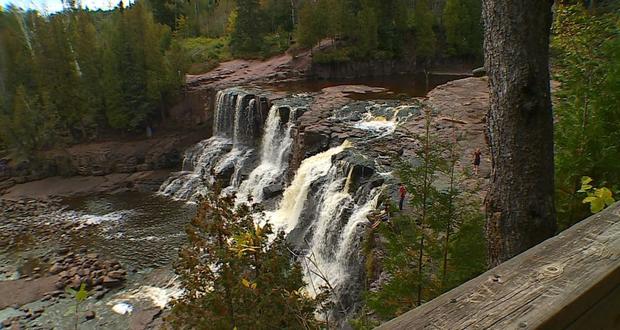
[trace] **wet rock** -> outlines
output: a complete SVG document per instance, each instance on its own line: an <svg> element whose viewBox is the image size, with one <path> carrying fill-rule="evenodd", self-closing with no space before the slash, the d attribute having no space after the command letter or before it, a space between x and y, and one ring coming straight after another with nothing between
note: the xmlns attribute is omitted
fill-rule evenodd
<svg viewBox="0 0 620 330"><path fill-rule="evenodd" d="M104 291L97 291L93 296L94 299L99 300L103 298L105 296L106 292Z"/></svg>
<svg viewBox="0 0 620 330"><path fill-rule="evenodd" d="M284 186L281 184L272 184L274 185L270 185L263 188L263 194L265 199L269 199L274 197L280 194L284 191Z"/></svg>
<svg viewBox="0 0 620 330"><path fill-rule="evenodd" d="M63 291L59 290L55 290L57 291L53 291L46 293L46 294L52 297L56 297L61 295L62 293L63 295Z"/></svg>
<svg viewBox="0 0 620 330"><path fill-rule="evenodd" d="M135 330L148 328L151 323L156 318L161 314L161 309L157 308L147 308L149 309L140 310L133 312L130 321L130 329Z"/></svg>
<svg viewBox="0 0 620 330"><path fill-rule="evenodd" d="M119 279L115 279L108 276L103 276L105 277L101 278L101 282L104 287L108 287L110 288L119 286L121 284L121 280Z"/></svg>
<svg viewBox="0 0 620 330"><path fill-rule="evenodd" d="M96 315L94 311L87 311L84 316L86 320L90 320L94 319Z"/></svg>
<svg viewBox="0 0 620 330"><path fill-rule="evenodd" d="M289 121L291 111L290 107L286 106L283 106L278 108L278 114L282 123L285 123Z"/></svg>
<svg viewBox="0 0 620 330"><path fill-rule="evenodd" d="M107 276L113 279L121 279L125 276L125 272L123 271L116 270L108 273Z"/></svg>

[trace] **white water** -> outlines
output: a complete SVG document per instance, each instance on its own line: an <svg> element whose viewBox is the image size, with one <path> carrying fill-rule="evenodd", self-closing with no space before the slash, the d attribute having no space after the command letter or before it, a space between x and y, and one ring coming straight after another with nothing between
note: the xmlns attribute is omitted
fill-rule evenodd
<svg viewBox="0 0 620 330"><path fill-rule="evenodd" d="M236 188L242 183L242 169L251 159L254 149L245 143L252 138L254 132L254 117L257 110L256 98L249 97L247 93L236 89L220 90L216 95L216 99L213 128L214 136L202 141L186 151L183 162L183 172L177 173L161 185L159 193L176 199L192 201L207 191L208 187L215 183L215 175L229 172L232 167L232 175L229 182L224 183Z"/></svg>
<svg viewBox="0 0 620 330"><path fill-rule="evenodd" d="M113 305L112 309L119 314L131 313L133 309L131 302L148 301L152 304L162 309L164 309L172 300L180 297L184 291L177 280L177 277L173 277L168 283L161 287L147 285L143 285L135 289L120 293L107 303L107 305Z"/></svg>
<svg viewBox="0 0 620 330"><path fill-rule="evenodd" d="M302 230L309 227L311 238L309 242L296 242L305 246L304 258L305 278L309 285L310 294L316 294L319 287L325 285L325 279L329 280L329 285L335 289L338 296L348 289L344 287L354 274L359 271L360 264L356 264L359 249L356 245L359 241L360 225L368 223L367 216L376 206L380 190L376 187L360 205L356 204L354 197L350 192L353 176L352 167L345 177L337 165L332 163L332 157L348 148L351 144L346 143L304 160L299 168L291 185L285 190L283 198L277 210L270 214L270 220L275 229L289 233L295 229ZM314 214L306 214L304 208L309 200L318 197L309 195L311 187L318 184L319 198ZM311 220L309 224L300 222L302 216Z"/></svg>
<svg viewBox="0 0 620 330"><path fill-rule="evenodd" d="M327 175L332 165L331 157L343 151L352 145L346 140L341 146L335 147L328 150L303 160L291 184L285 190L278 209L272 213L270 220L275 229L288 233L297 226L300 216L307 198L310 186L316 180Z"/></svg>
<svg viewBox="0 0 620 330"><path fill-rule="evenodd" d="M363 268L359 244L363 226L368 223L367 216L376 206L381 188L376 188L370 192L355 186L353 166L344 161L332 162L332 157L352 146L346 140L343 144L303 160L293 180L285 190L279 203L275 210L266 212L266 217L276 231L283 231L289 235L289 239L304 256L305 278L311 289L324 285L324 277L336 291L336 300L347 299L359 292L358 280ZM207 189L215 180L211 173L233 172L226 192L237 191L237 203L248 202L250 195L254 201L265 201L264 188L277 184L283 184L293 140L291 136L292 120L284 122L280 116L279 106L272 106L265 121L259 149L255 149L256 144L248 144L247 140L255 135L259 98L253 98L238 90L230 90L217 93L214 123L214 137L204 141L189 150L184 159L184 172L162 185L161 193L178 198L188 199ZM376 106L360 117L350 126L368 132L368 139L380 138L394 132L400 120L397 113L402 109ZM253 169L248 165L256 165Z"/></svg>
<svg viewBox="0 0 620 330"><path fill-rule="evenodd" d="M309 247L310 252L306 256L312 260L306 263L305 279L314 288L329 284L336 292L340 291L349 279L353 270L350 266L359 250L355 243L359 241L360 233L359 226L368 223L367 215L376 207L379 194L379 189L373 190L368 201L360 205L355 204L352 196L346 192L347 182L342 190L342 180L336 180L331 183L323 196L322 206ZM352 214L347 218L342 215L347 209L352 209ZM324 279L329 280L327 284Z"/></svg>
<svg viewBox="0 0 620 330"><path fill-rule="evenodd" d="M183 162L183 166L184 172L178 173L176 177L171 177L161 185L159 193L179 200L189 200L198 194L202 193L205 188L207 183L212 183L211 171L217 164L217 160L230 148L232 141L226 137L214 136L197 144L186 152Z"/></svg>
<svg viewBox="0 0 620 330"><path fill-rule="evenodd" d="M265 126L261 144L260 159L260 163L250 174L247 180L241 183L237 196L237 202L246 202L250 196L256 201L262 201L264 197L263 188L278 182L284 173L288 164L288 160L293 139L289 134L293 125L290 121L283 124L278 111L279 107L275 105L271 107Z"/></svg>

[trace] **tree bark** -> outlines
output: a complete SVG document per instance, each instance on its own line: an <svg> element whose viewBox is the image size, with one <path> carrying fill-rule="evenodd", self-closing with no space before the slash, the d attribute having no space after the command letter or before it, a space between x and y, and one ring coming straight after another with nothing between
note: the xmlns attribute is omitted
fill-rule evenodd
<svg viewBox="0 0 620 330"><path fill-rule="evenodd" d="M554 0L483 0L483 19L485 27L484 47L486 68L489 77L490 97L490 107L487 117L487 130L492 162L491 187L486 199L486 231L488 240L489 266L493 267L552 236L556 229L554 202L553 122L549 80L549 37L552 18L551 6Z"/></svg>

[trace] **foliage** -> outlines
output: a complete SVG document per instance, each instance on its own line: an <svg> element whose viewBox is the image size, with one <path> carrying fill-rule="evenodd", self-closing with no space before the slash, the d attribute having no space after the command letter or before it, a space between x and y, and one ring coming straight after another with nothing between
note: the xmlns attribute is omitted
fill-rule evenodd
<svg viewBox="0 0 620 330"><path fill-rule="evenodd" d="M604 209L605 207L609 206L615 202L612 191L609 188L605 187L596 188L591 185L592 181L591 177L582 177L581 182L581 189L577 192L584 193L588 196L582 200L582 203L590 203L590 209L592 213L597 213Z"/></svg>
<svg viewBox="0 0 620 330"><path fill-rule="evenodd" d="M233 53L237 56L247 56L260 51L262 39L265 33L263 28L260 23L260 19L256 19L261 14L260 9L260 5L258 0L237 0L237 13L235 25L230 38L230 46Z"/></svg>
<svg viewBox="0 0 620 330"><path fill-rule="evenodd" d="M416 55L427 60L435 56L436 49L436 37L433 28L434 17L430 9L429 0L416 0L416 9L413 14L416 42Z"/></svg>
<svg viewBox="0 0 620 330"><path fill-rule="evenodd" d="M219 38L215 39L202 37L197 37L195 38L191 38L181 39L180 44L182 53L186 57L188 62L192 63L188 71L189 74L198 74L206 72L215 67L220 62L232 59L229 46L229 40L226 38Z"/></svg>
<svg viewBox="0 0 620 330"><path fill-rule="evenodd" d="M36 11L26 11L10 6L0 12L0 71L2 75L0 86L0 139L18 159L32 156L32 151L60 144L72 143L95 138L100 130L109 128L131 130L142 128L153 120L162 119L162 110L175 96L184 80L181 62L173 60L171 33L167 27L154 22L152 14L141 0L128 8L120 7L105 14L74 7L44 17Z"/></svg>
<svg viewBox="0 0 620 330"><path fill-rule="evenodd" d="M248 329L304 329L317 328L318 324L314 317L319 302L309 296L304 290L305 285L300 264L292 260L282 233L275 235L269 224L262 224L245 204L234 209L234 197L216 197L210 194L200 206L196 215L187 229L189 244L181 250L179 263L176 268L185 291L182 297L175 301L168 321L173 328Z"/></svg>
<svg viewBox="0 0 620 330"><path fill-rule="evenodd" d="M480 58L482 57L482 47L483 29L480 23L481 19L481 0L447 0L443 12L443 25L445 29L446 38L446 42L448 46L447 52L452 55L469 56Z"/></svg>
<svg viewBox="0 0 620 330"><path fill-rule="evenodd" d="M427 129L425 134L418 139L424 144L416 154L416 164L401 160L397 161L397 172L400 179L410 193L408 207L400 214L392 219L392 226L381 226L380 235L384 237L386 254L382 264L390 279L377 291L367 293L365 299L367 307L383 320L392 318L425 302L479 274L486 268L485 241L483 228L484 220L474 196L459 189L460 178L456 172L457 157L454 143L449 146L441 143L430 132L431 119L427 117ZM438 182L439 177L447 178L449 183L445 188Z"/></svg>
<svg viewBox="0 0 620 330"><path fill-rule="evenodd" d="M318 63L335 63L353 60L384 59L418 57L427 61L439 56L451 56L473 58L480 58L482 49L481 0L454 1L450 0L445 6L428 0L417 0L413 1L401 0L376 1L364 0L318 0L302 2L299 15L299 23L296 28L297 40L301 47L309 48L317 45L320 40L332 39L332 46L318 51L312 59ZM440 10L431 10L438 5Z"/></svg>
<svg viewBox="0 0 620 330"><path fill-rule="evenodd" d="M581 185L581 176L588 174L603 186L608 186L620 182L620 62L620 15L618 11L590 11L579 5L570 6L557 4L552 41L553 76L559 83L554 95L556 174L556 203L560 230L567 227L589 215L589 211L585 206L578 191Z"/></svg>
<svg viewBox="0 0 620 330"><path fill-rule="evenodd" d="M69 314L74 314L75 319L74 324L76 330L78 329L79 319L79 307L82 302L87 299L90 293L86 288L86 284L82 282L78 291L72 288L68 287L65 290L70 296L74 298L75 302L75 311L69 309L65 315L66 316L71 315Z"/></svg>

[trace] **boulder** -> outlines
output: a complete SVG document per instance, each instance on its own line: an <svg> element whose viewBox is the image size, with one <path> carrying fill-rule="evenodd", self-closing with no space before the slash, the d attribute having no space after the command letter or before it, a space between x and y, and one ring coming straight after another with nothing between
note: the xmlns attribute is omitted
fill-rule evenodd
<svg viewBox="0 0 620 330"><path fill-rule="evenodd" d="M264 199L270 199L280 194L284 191L284 186L281 184L273 184L263 188L263 193Z"/></svg>
<svg viewBox="0 0 620 330"><path fill-rule="evenodd" d="M107 276L113 279L121 279L125 277L125 271L117 270L112 271L108 272Z"/></svg>
<svg viewBox="0 0 620 330"><path fill-rule="evenodd" d="M120 279L115 279L108 276L103 276L101 279L100 277L102 285L109 288L116 287L122 284ZM99 282L99 279L96 281Z"/></svg>
<svg viewBox="0 0 620 330"><path fill-rule="evenodd" d="M93 311L87 311L84 316L86 320L91 320L95 318L96 317L96 313Z"/></svg>
<svg viewBox="0 0 620 330"><path fill-rule="evenodd" d="M50 268L49 270L50 274L55 275L59 273L64 270L64 268L61 263L56 262L58 263L53 264Z"/></svg>

